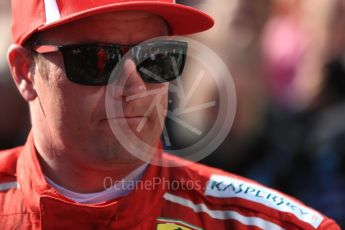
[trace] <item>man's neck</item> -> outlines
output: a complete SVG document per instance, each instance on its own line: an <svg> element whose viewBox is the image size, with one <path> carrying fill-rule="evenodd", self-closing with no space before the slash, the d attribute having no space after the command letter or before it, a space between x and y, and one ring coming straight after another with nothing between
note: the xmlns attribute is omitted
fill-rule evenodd
<svg viewBox="0 0 345 230"><path fill-rule="evenodd" d="M125 177L134 170L145 163L136 159L126 162L117 163L113 161L112 166L102 167L87 161L73 158L72 154L55 151L54 152L47 150L35 142L35 144L38 154L38 158L43 174L56 183L70 190L81 193L92 193L101 191L110 186L112 181L119 181Z"/></svg>
<svg viewBox="0 0 345 230"><path fill-rule="evenodd" d="M101 170L74 164L70 162L66 161L63 165L59 164L52 164L52 166L39 154L38 158L44 175L46 176L56 183L67 189L80 193L92 193L101 191L112 186L114 182L122 180L124 178L133 171L144 164L144 163L140 161L130 164L122 165L114 165L114 168L111 170Z"/></svg>
<svg viewBox="0 0 345 230"><path fill-rule="evenodd" d="M98 149L92 151L87 147L85 143L81 143L75 144L75 142L68 146L63 142L59 136L51 136L58 132L43 133L38 129L33 128L33 133L34 143L38 153L38 160L41 166L44 175L51 179L51 180L67 189L81 193L90 193L102 191L109 186L109 182L121 180L134 170L145 163L132 155L119 145L109 145L107 149L107 143L98 144L103 147L99 153ZM109 152L101 151L104 149Z"/></svg>

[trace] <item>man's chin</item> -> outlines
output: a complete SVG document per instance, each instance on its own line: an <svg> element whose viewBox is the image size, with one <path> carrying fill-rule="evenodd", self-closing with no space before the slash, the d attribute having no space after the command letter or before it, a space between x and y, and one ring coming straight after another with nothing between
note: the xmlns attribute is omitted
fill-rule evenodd
<svg viewBox="0 0 345 230"><path fill-rule="evenodd" d="M93 134L92 137L98 137L92 141L94 141L94 147L99 148L99 153L102 152L102 158L105 163L128 163L126 162L132 163L139 159L148 162L152 157L157 148L162 130L161 126L157 122L153 122L152 119L148 119L142 128L139 123L143 122L142 117L139 118L126 119L106 120L101 122L100 129L97 130L98 134Z"/></svg>
<svg viewBox="0 0 345 230"><path fill-rule="evenodd" d="M130 153L125 149L121 146L115 146L110 149L100 149L96 150L95 154L92 154L92 157L90 157L90 163L99 168L106 169L104 170L109 169L109 170L114 169L114 167L124 166L129 165L127 166L133 165L140 164L143 162Z"/></svg>

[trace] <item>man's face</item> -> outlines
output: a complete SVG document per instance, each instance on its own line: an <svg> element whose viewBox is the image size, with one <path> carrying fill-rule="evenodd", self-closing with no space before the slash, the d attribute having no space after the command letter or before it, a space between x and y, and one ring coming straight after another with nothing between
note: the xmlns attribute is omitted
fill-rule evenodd
<svg viewBox="0 0 345 230"><path fill-rule="evenodd" d="M159 140L162 129L159 116L164 116L167 105L167 99L168 83L152 84L144 83L140 76L135 70L135 64L130 60L126 61L120 78L125 79L122 89L112 94L113 103L121 101L122 108L114 108L123 110L123 117L107 117L105 105L106 86L87 86L74 83L68 80L65 73L62 55L58 52L44 54L43 58L35 68L34 85L37 92L37 98L30 103L31 113L34 131L45 143L38 144L38 150L44 151L52 146L57 153L66 153L70 157L85 163L92 163L96 165L110 165L114 162L128 162L134 159L122 146L122 144L130 144L130 139L128 143L119 143L114 136L109 126L109 119L117 119L122 122L126 122L131 130L135 131L142 119L146 119L145 125L138 134L139 138L151 146L156 145ZM58 45L92 43L137 44L154 37L167 35L167 25L160 17L142 12L123 12L98 15L40 33L37 37L37 41L41 44L49 44ZM127 97L156 89L160 88L166 92L159 101L164 111L152 110L154 112L144 115L156 95L141 97L134 100L126 101Z"/></svg>

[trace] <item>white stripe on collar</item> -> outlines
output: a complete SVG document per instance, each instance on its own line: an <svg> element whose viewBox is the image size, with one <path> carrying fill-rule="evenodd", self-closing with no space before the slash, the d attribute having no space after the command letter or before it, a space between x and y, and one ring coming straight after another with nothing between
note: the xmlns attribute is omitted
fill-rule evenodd
<svg viewBox="0 0 345 230"><path fill-rule="evenodd" d="M140 181L148 165L149 164L144 164L134 170L124 178L114 183L112 187L110 187L105 190L99 192L93 193L78 193L65 188L55 183L47 177L45 176L47 183L51 186L57 191L64 196L78 203L89 204L97 204L105 202L114 199L125 196L137 187L134 185L139 181Z"/></svg>

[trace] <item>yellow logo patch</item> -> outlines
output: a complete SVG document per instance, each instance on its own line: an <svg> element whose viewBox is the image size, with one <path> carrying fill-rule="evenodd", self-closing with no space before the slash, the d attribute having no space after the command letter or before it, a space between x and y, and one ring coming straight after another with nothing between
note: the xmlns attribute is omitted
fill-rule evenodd
<svg viewBox="0 0 345 230"><path fill-rule="evenodd" d="M158 224L157 226L157 230L192 230L190 229L176 224L170 223L163 223L165 224L161 223L163 224Z"/></svg>

